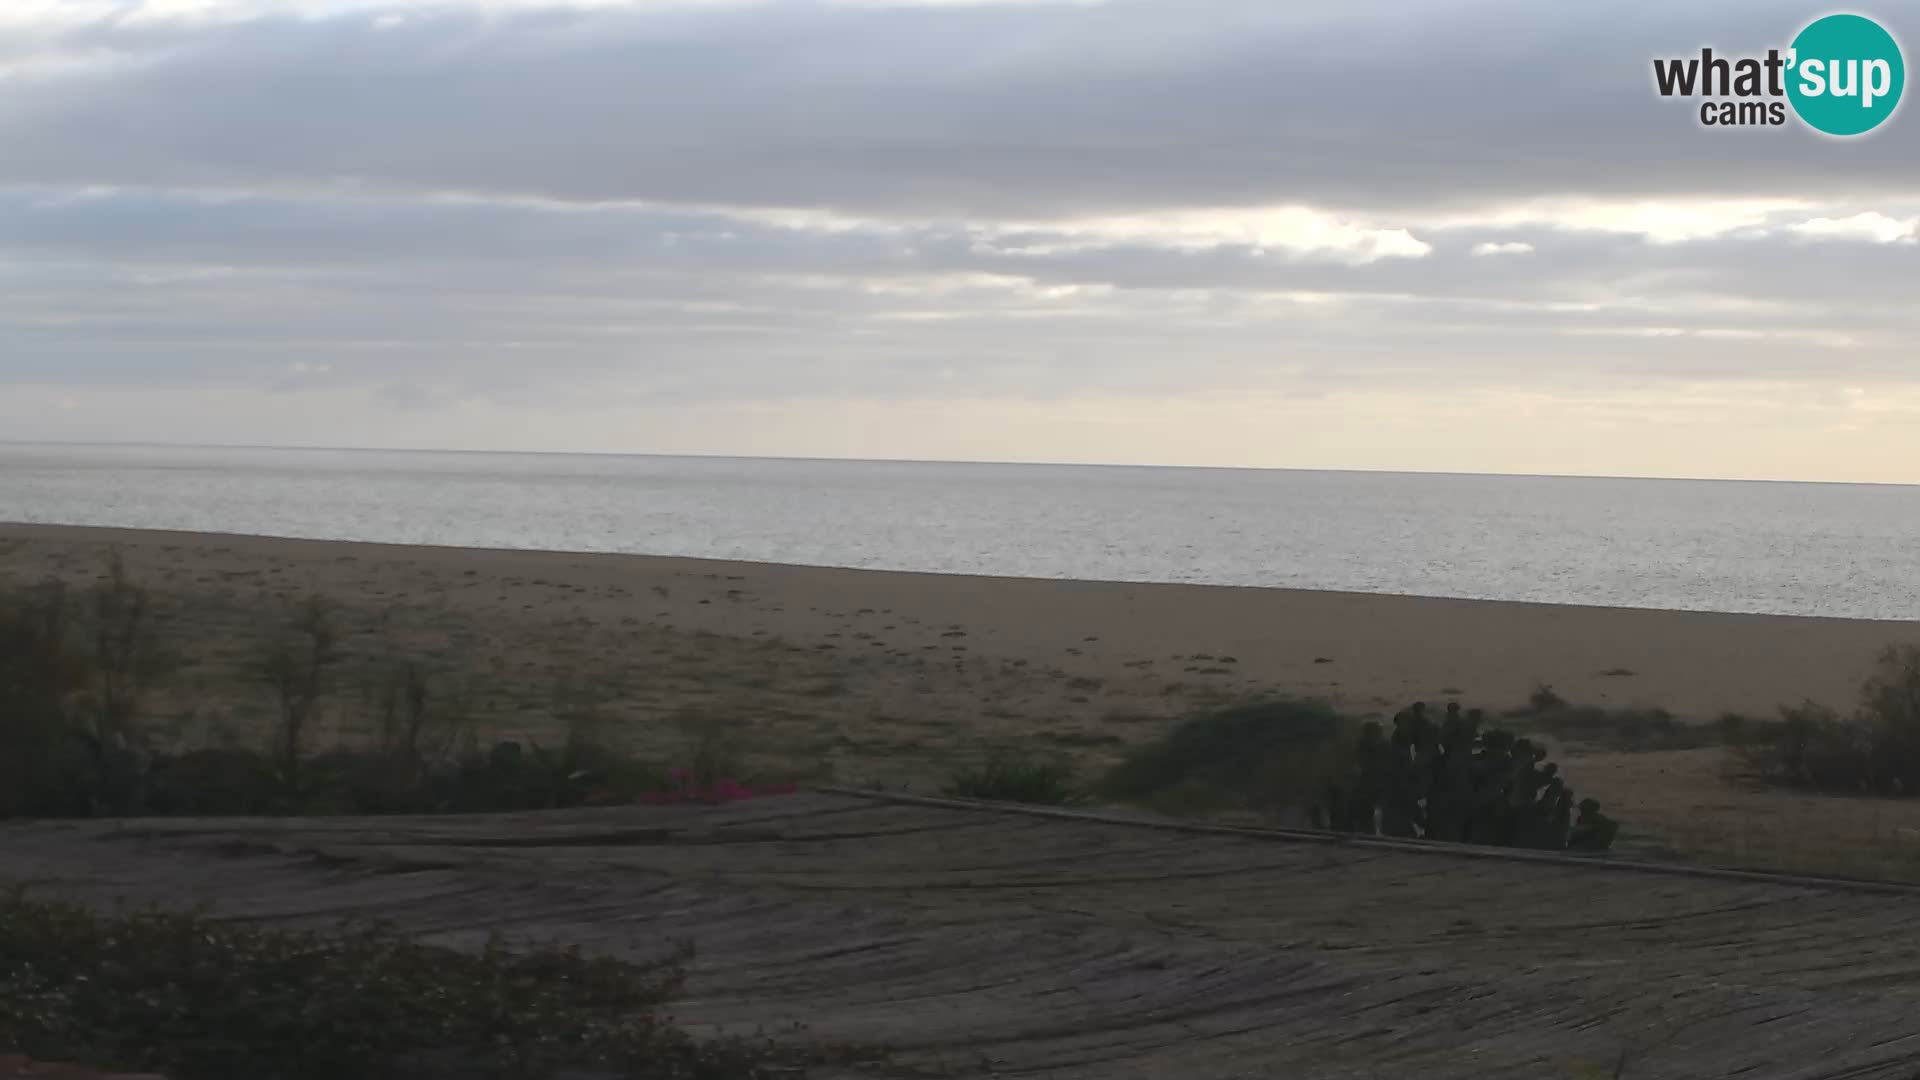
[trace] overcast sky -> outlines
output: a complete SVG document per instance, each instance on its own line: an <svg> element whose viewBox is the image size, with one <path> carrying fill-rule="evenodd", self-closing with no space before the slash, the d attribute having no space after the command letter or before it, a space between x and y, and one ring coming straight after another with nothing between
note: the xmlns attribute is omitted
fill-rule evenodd
<svg viewBox="0 0 1920 1080"><path fill-rule="evenodd" d="M1920 132L1910 104L1871 137L1836 141L1799 127L1714 130L1652 89L1652 57L1781 47L1821 9L1761 0L1683 2L1119 0L1112 2L362 2L5 0L0 6L0 438L1076 461L1920 481ZM1890 2L1882 21L1912 42Z"/></svg>

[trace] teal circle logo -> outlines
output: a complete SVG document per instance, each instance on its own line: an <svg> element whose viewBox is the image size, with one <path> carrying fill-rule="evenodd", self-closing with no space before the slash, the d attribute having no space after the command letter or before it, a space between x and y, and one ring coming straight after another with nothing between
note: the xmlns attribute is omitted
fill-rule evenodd
<svg viewBox="0 0 1920 1080"><path fill-rule="evenodd" d="M1806 124L1830 136L1850 136L1863 134L1881 125L1898 107L1905 81L1904 60L1895 38L1875 21L1858 15L1838 14L1822 17L1802 29L1791 44L1787 93L1794 110Z"/></svg>

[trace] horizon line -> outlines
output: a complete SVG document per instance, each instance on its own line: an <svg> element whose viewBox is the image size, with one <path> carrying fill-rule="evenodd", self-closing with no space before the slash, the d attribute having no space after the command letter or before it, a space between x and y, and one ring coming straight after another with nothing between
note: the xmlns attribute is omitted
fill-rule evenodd
<svg viewBox="0 0 1920 1080"><path fill-rule="evenodd" d="M787 455L606 450L508 449L453 447L342 446L146 441L15 439L0 438L0 446L37 446L365 453L674 458L709 460L928 465L985 465L989 466L1330 473L1376 475L1439 476L1532 479L1617 480L1775 484L1801 484L1905 488L1920 487L1920 482L1791 479L1774 477L1698 476L1589 473L1538 473L1429 469L1201 464L1108 461L1104 462L947 458L843 457L798 454Z"/></svg>

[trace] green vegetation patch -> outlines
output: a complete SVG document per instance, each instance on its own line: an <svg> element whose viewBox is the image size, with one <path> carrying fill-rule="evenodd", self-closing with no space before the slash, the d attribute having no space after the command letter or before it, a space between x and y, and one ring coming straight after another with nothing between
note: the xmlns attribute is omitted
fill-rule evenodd
<svg viewBox="0 0 1920 1080"><path fill-rule="evenodd" d="M1160 738L1133 751L1097 783L1096 792L1104 798L1147 805L1171 813L1204 813L1239 810L1276 814L1307 809L1345 765L1359 724L1316 701L1279 700L1238 705L1206 712L1183 721Z"/></svg>
<svg viewBox="0 0 1920 1080"><path fill-rule="evenodd" d="M1504 715L1519 733L1550 737L1564 744L1623 752L1647 752L1697 749L1722 744L1725 732L1714 725L1686 723L1661 707L1606 707L1571 703L1560 697L1551 687L1541 686L1534 691L1527 704Z"/></svg>
<svg viewBox="0 0 1920 1080"><path fill-rule="evenodd" d="M1859 702L1849 714L1810 700L1797 707L1783 707L1777 720L1753 720L1731 716L1723 719L1721 727L1745 762L1761 778L1784 785L1828 792L1896 796L1920 795L1920 646L1887 647L1862 685Z"/></svg>
<svg viewBox="0 0 1920 1080"><path fill-rule="evenodd" d="M658 1018L657 1011L679 989L684 950L649 965L589 957L573 949L510 950L496 939L475 954L426 945L379 925L350 926L331 934L250 928L191 914L152 912L100 916L76 905L32 900L18 893L0 897L0 1044L42 1060L74 1060L108 1068L162 1071L173 1080L299 1080L547 1077L567 1068L638 1080L732 1080L765 1076L782 1055L768 1045L698 1040Z"/></svg>
<svg viewBox="0 0 1920 1080"><path fill-rule="evenodd" d="M943 794L955 797L1045 805L1064 805L1079 801L1079 796L1073 787L1070 767L1061 762L1049 760L1026 760L1002 754L990 758L981 765L957 770L942 790Z"/></svg>
<svg viewBox="0 0 1920 1080"><path fill-rule="evenodd" d="M746 774L739 751L710 731L692 745L691 769L669 770L637 760L595 738L591 710L561 711L568 735L550 746L510 741L481 745L457 695L447 695L419 662L403 657L379 658L362 692L372 735L359 746L314 747L316 722L344 691L334 608L317 596L289 608L285 622L263 640L251 670L275 703L269 740L261 747L217 746L165 749L156 746L143 706L177 664L157 644L152 602L116 558L101 583L79 590L56 583L0 593L0 817L500 812L648 801L719 801L795 790L784 778Z"/></svg>
<svg viewBox="0 0 1920 1080"><path fill-rule="evenodd" d="M1314 701L1281 700L1233 706L1187 719L1158 740L1135 751L1099 782L1097 793L1114 800L1142 803L1170 813L1259 812L1273 816L1310 815L1315 825L1336 831L1531 848L1605 850L1618 830L1591 799L1577 801L1540 746L1485 723L1483 714L1451 705L1437 718L1419 703L1395 716L1391 734L1377 722L1361 722Z"/></svg>

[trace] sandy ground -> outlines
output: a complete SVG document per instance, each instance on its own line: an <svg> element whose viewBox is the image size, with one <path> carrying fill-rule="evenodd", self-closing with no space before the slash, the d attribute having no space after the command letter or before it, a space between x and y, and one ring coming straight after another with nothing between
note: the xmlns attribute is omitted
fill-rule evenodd
<svg viewBox="0 0 1920 1080"><path fill-rule="evenodd" d="M448 945L477 945L491 931L638 959L685 941L696 949L686 995L670 1011L695 1029L785 1034L893 1048L892 1076L1143 1080L1259 1077L1698 1080L1909 1080L1920 1067L1920 940L1907 932L1920 898L1778 882L1714 880L1335 843L1310 843L805 793L711 807L650 807L455 818L97 822L0 825L0 881L98 904L209 905L218 915L321 926L347 916L383 918Z"/></svg>
<svg viewBox="0 0 1920 1080"><path fill-rule="evenodd" d="M1322 697L1360 713L1387 715L1414 699L1458 699L1496 711L1521 702L1540 683L1579 703L1659 706L1704 721L1729 710L1763 715L1807 697L1846 706L1874 655L1889 642L1920 642L1920 624L1576 607L1289 590L927 575L635 556L435 548L72 527L0 525L0 583L25 584L51 575L82 582L101 574L111 549L159 596L165 638L187 662L148 709L159 729L187 740L260 737L272 703L250 666L293 600L317 592L336 604L349 653L328 708L332 731L350 737L367 726L366 686L391 657L418 658L435 673L436 693L490 737L557 739L568 718L592 717L603 738L671 758L716 727L730 732L750 756L821 780L929 789L960 760L1001 748L1061 752L1090 772L1198 707L1273 693ZM1882 800L1804 799L1727 779L1721 750L1653 754L1587 753L1568 760L1566 773L1581 793L1601 796L1638 838L1680 851L1769 865L1852 858L1827 870L1920 866L1920 813Z"/></svg>

